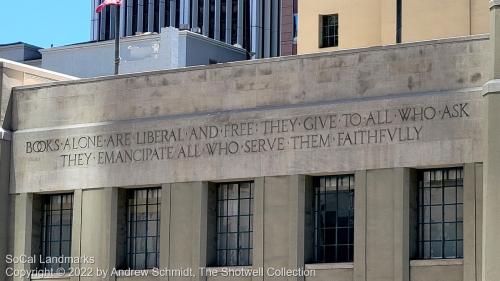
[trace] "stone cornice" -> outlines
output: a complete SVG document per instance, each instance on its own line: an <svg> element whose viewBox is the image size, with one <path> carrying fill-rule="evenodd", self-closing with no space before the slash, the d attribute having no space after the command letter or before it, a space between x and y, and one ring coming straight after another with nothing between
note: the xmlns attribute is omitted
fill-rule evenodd
<svg viewBox="0 0 500 281"><path fill-rule="evenodd" d="M495 8L493 7L497 7L500 8L500 0L490 0L489 3L490 9Z"/></svg>
<svg viewBox="0 0 500 281"><path fill-rule="evenodd" d="M500 94L500 79L495 79L489 81L483 86L482 95L485 96L489 94Z"/></svg>

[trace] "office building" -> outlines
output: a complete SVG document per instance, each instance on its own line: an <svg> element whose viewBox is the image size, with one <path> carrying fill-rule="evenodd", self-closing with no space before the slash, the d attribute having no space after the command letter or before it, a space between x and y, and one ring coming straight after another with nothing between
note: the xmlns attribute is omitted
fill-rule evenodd
<svg viewBox="0 0 500 281"><path fill-rule="evenodd" d="M298 0L299 23L298 28L298 53L301 54L342 49L358 48L428 40L482 34L489 33L488 0L445 0L441 1L425 0L384 0L380 1L362 0L345 1L339 0L316 0L313 5L310 0Z"/></svg>
<svg viewBox="0 0 500 281"><path fill-rule="evenodd" d="M292 43L280 34L281 24L286 22L292 25L293 13L293 0L283 1L287 10L283 13L281 9L281 1L277 0L133 0L123 0L120 9L120 36L129 36L147 32L159 32L161 28L170 26L193 31L214 39L233 45L237 44L245 49L250 53L252 58L263 58L279 56L281 45ZM94 13L95 7L100 4L100 0L92 0L92 40L100 41L114 38L115 32L115 7L107 7L105 11L99 14ZM293 36L286 27L287 36ZM281 14L287 16L282 19ZM287 48L286 53L291 54Z"/></svg>

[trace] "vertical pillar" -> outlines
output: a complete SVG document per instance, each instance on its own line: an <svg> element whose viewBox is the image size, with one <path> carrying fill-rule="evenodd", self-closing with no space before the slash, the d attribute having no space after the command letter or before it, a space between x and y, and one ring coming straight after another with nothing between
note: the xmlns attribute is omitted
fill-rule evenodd
<svg viewBox="0 0 500 281"><path fill-rule="evenodd" d="M203 7L203 21L202 34L206 36L210 35L209 34L209 23L210 25L209 16L209 11L210 1L208 0L204 0Z"/></svg>
<svg viewBox="0 0 500 281"><path fill-rule="evenodd" d="M220 31L221 27L220 23L221 19L221 0L215 0L215 8L214 33L214 39L216 40L220 40ZM222 28L224 28L223 26Z"/></svg>
<svg viewBox="0 0 500 281"><path fill-rule="evenodd" d="M99 14L96 13L95 10L98 4L97 4L96 0L92 0L91 3L91 40L99 40Z"/></svg>
<svg viewBox="0 0 500 281"><path fill-rule="evenodd" d="M180 7L179 14L180 12L179 19L179 24L190 25L190 1L192 0L181 0L179 9Z"/></svg>
<svg viewBox="0 0 500 281"><path fill-rule="evenodd" d="M288 268L294 269L305 268L305 208L306 177L302 175L294 175L289 178L290 184L289 189L288 200L289 240L288 244L289 254ZM288 278L288 280L304 281L304 277L296 277Z"/></svg>
<svg viewBox="0 0 500 281"><path fill-rule="evenodd" d="M144 10L143 5L147 5L148 4L148 0L137 0L137 28L136 32L143 32L147 31L143 29L143 24Z"/></svg>
<svg viewBox="0 0 500 281"><path fill-rule="evenodd" d="M95 257L95 263L91 264L81 264L80 267L93 268L94 273L98 269L111 271L116 265L117 218L118 191L117 188L106 188L102 189L98 189L84 190L82 193L81 210L84 215L81 216L80 252L82 256ZM80 280L95 280L95 277L85 277L81 276ZM107 276L104 280L114 280L115 276Z"/></svg>
<svg viewBox="0 0 500 281"><path fill-rule="evenodd" d="M153 32L154 30L154 16L157 11L155 11L154 7L155 3L153 2L157 1L161 1L159 0L149 0L148 3L148 20L147 18L148 23L148 27L147 31L149 32Z"/></svg>
<svg viewBox="0 0 500 281"><path fill-rule="evenodd" d="M30 256L32 253L31 244L32 230L33 194L22 193L14 196L15 212L14 239L14 251L13 256L18 257L23 255ZM15 270L30 270L30 263L18 263L8 266L13 266ZM20 277L14 277L13 281L25 281L30 280L28 276L24 278Z"/></svg>
<svg viewBox="0 0 500 281"><path fill-rule="evenodd" d="M411 186L414 181L411 181L410 173L410 169L405 169L401 168L394 171L395 175L394 198L395 196L394 205L394 255L395 259L394 270L394 280L409 281L410 241L410 192Z"/></svg>
<svg viewBox="0 0 500 281"><path fill-rule="evenodd" d="M165 213L169 213L168 226L169 230L168 238L172 243L168 242L168 249L164 249L162 244L162 251L167 251L167 259L164 252L161 256L163 266L167 261L170 268L193 268L193 274L198 276L187 277L171 276L168 280L173 281L187 280L196 281L206 280L204 277L199 275L197 271L199 267L205 267L207 264L207 239L208 235L207 231L208 201L208 182L189 182L185 183L173 183L168 190L163 192L169 192L169 211L163 209L167 206L162 206L162 221ZM162 232L167 226L162 223ZM165 238L161 238L162 243Z"/></svg>
<svg viewBox="0 0 500 281"><path fill-rule="evenodd" d="M500 121L500 0L492 0L490 3L490 31L492 71L492 79L484 86L483 90L487 105L487 123L485 161L483 200L482 249L482 281L493 281L500 280L500 242L500 207L500 135L500 130L498 130L498 124Z"/></svg>
<svg viewBox="0 0 500 281"><path fill-rule="evenodd" d="M115 30L116 26L115 22L116 16L116 7L114 6L110 6L109 9L110 9L109 18L110 26L109 35L109 39L114 39L115 37Z"/></svg>
<svg viewBox="0 0 500 281"><path fill-rule="evenodd" d="M169 256L170 250L170 217L171 209L170 211L171 203L171 184L163 184L162 187L161 195L160 232L160 243L161 247L160 254L160 260L159 262L160 268L170 268L170 260ZM168 276L165 278L168 280Z"/></svg>
<svg viewBox="0 0 500 281"><path fill-rule="evenodd" d="M473 162L472 164L464 164L463 201L464 201L463 212L463 239L464 268L463 272L464 280L474 281L476 276L475 269L475 219L475 170Z"/></svg>
<svg viewBox="0 0 500 281"><path fill-rule="evenodd" d="M170 0L170 26L176 27L176 16L177 18L176 9L177 9L176 5L176 1L174 0Z"/></svg>
<svg viewBox="0 0 500 281"><path fill-rule="evenodd" d="M168 6L169 2L165 0L159 0L159 12L158 10L159 16L159 30L161 33L161 29L166 26L169 21L168 20L168 15L166 15L165 11L165 7Z"/></svg>
<svg viewBox="0 0 500 281"><path fill-rule="evenodd" d="M366 206L367 202L367 188L366 183L367 171L357 171L355 174L355 183L354 222L354 280L359 281L366 281L366 239L367 223L366 219L367 215L367 210Z"/></svg>
<svg viewBox="0 0 500 281"><path fill-rule="evenodd" d="M266 0L264 3L263 26L264 24L263 41L263 57L266 58L270 57L271 53L271 16L272 12L271 10L272 6L271 4L271 0Z"/></svg>
<svg viewBox="0 0 500 281"><path fill-rule="evenodd" d="M279 44L280 38L279 40L280 31L279 33L280 27L280 11L281 9L280 0L272 0L272 10L271 8L272 14L271 35L271 56L274 57L278 56L279 52Z"/></svg>
<svg viewBox="0 0 500 281"><path fill-rule="evenodd" d="M10 217L10 205L9 186L11 162L11 137L10 132L0 129L1 133L0 134L0 225L4 226L0 230L0 272L5 273L5 257L8 252L9 244L9 232L11 229L9 221ZM4 280L2 274L0 274L0 280Z"/></svg>
<svg viewBox="0 0 500 281"><path fill-rule="evenodd" d="M253 228L253 268L264 268L264 216L265 208L264 204L265 200L265 192L266 178L262 177L254 179L254 210L253 219L254 223ZM251 281L262 281L264 277L262 276L253 276Z"/></svg>
<svg viewBox="0 0 500 281"><path fill-rule="evenodd" d="M190 0L192 4L191 19L191 27L199 27L198 18L198 11L199 9L198 4L198 0Z"/></svg>
<svg viewBox="0 0 500 281"><path fill-rule="evenodd" d="M242 0L238 0L238 4L237 21L237 44L240 44L238 45L243 46L243 17L244 9L243 4L244 6L244 1Z"/></svg>
<svg viewBox="0 0 500 281"><path fill-rule="evenodd" d="M193 245L192 252L192 261L191 265L194 271L193 274L198 274L198 268L207 266L207 239L208 235L207 231L208 217L208 182L196 182L193 187L193 214L192 227L193 231L192 244ZM192 279L194 281L201 281L207 278L204 276L197 276Z"/></svg>
<svg viewBox="0 0 500 281"><path fill-rule="evenodd" d="M106 27L106 23L107 17L105 10L103 12L99 13L97 17L99 18L99 36L98 40L105 40Z"/></svg>
<svg viewBox="0 0 500 281"><path fill-rule="evenodd" d="M476 223L475 225L476 233L475 249L476 253L475 267L476 269L476 280L481 280L482 272L482 237L483 215L483 164L477 162L475 165L476 195L475 213L476 215L475 219Z"/></svg>
<svg viewBox="0 0 500 281"><path fill-rule="evenodd" d="M126 29L125 31L126 21L126 14L127 4L126 2L128 2L127 0L125 3L121 5L120 8L120 37L124 37L125 35Z"/></svg>
<svg viewBox="0 0 500 281"><path fill-rule="evenodd" d="M293 176L286 176L266 177L264 186L265 190L264 204L263 245L264 271L270 268L304 268L304 264L305 206L305 176L295 175ZM275 281L285 280L289 281L293 280L298 281L303 280L303 277L284 277L269 276L264 273L264 280ZM259 264L254 264L255 267L259 267Z"/></svg>
<svg viewBox="0 0 500 281"><path fill-rule="evenodd" d="M72 257L77 257L81 256L81 242L82 220L82 198L83 190L75 190L73 194L73 209L72 226L71 249L71 253ZM78 268L82 267L82 263L72 264L71 265L72 268ZM73 276L69 279L72 281L79 281L79 276ZM83 265L84 268L89 265Z"/></svg>
<svg viewBox="0 0 500 281"><path fill-rule="evenodd" d="M409 281L409 213L410 173L409 169L401 168L372 170L367 171L366 182L367 190L366 215L366 280L371 281L385 281L390 280Z"/></svg>
<svg viewBox="0 0 500 281"><path fill-rule="evenodd" d="M261 43L262 37L262 0L250 0L251 5L250 6L250 22L251 28L250 32L251 34L251 50L254 54L251 58L262 58L262 41Z"/></svg>
<svg viewBox="0 0 500 281"><path fill-rule="evenodd" d="M490 0L490 39L492 48L493 62L493 79L500 79L500 0Z"/></svg>
<svg viewBox="0 0 500 281"><path fill-rule="evenodd" d="M133 1L131 0L127 0L126 3L126 10L127 8L126 17L126 35L129 36L135 34L135 30L132 29L133 25L132 24L133 20L132 15L133 17Z"/></svg>

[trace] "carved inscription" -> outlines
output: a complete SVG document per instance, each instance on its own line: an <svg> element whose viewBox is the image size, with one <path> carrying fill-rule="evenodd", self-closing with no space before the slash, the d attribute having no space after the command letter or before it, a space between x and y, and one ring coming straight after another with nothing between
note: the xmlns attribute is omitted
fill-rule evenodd
<svg viewBox="0 0 500 281"><path fill-rule="evenodd" d="M242 122L230 122L219 124L184 127L178 127L97 134L25 141L25 153L29 156L49 154L56 154L58 159L57 165L62 168L71 167L98 166L121 164L132 164L137 162L179 160L207 157L223 157L243 154L277 152L288 150L305 150L333 148L346 148L365 145L388 144L420 141L426 133L426 126L431 122L439 120L470 118L470 103L463 103L393 108L362 112L335 112L278 119L247 120Z"/></svg>

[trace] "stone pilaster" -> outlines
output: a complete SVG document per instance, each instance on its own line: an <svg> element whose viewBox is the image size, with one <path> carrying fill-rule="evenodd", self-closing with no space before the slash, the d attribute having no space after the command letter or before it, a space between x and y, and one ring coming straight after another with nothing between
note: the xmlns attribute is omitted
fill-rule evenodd
<svg viewBox="0 0 500 281"><path fill-rule="evenodd" d="M492 64L492 79L484 87L484 96L486 100L487 113L486 136L486 144L484 178L483 203L483 218L482 245L483 251L482 256L482 281L491 281L500 280L500 245L498 242L500 239L500 183L500 130L498 130L498 125L500 121L500 0L492 0L490 3L490 33Z"/></svg>

